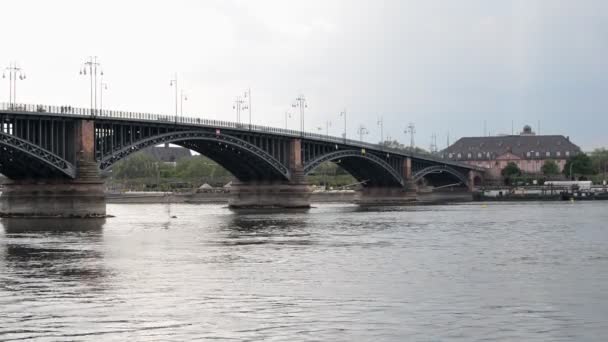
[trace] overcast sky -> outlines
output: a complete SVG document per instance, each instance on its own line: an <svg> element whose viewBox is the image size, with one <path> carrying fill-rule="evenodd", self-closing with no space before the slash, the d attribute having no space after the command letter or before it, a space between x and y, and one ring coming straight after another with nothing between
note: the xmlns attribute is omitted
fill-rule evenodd
<svg viewBox="0 0 608 342"><path fill-rule="evenodd" d="M432 133L437 134L439 147L444 149L448 131L453 142L456 137L483 135L485 119L488 133L511 133L512 120L517 133L526 122L536 128L540 119L542 134L567 134L585 150L608 145L608 0L442 1L357 1L349 0L263 1L132 1L122 0L86 1L1 0L0 66L16 61L27 72L27 80L18 83L18 102L82 106L89 105L89 82L77 72L88 55L99 56L109 89L104 94L104 107L145 112L174 113L174 96L169 81L175 71L188 98L183 110L190 116L234 120L233 101L248 88L252 89L253 123L284 127L284 114L299 93L308 98L307 129L314 132L329 119L332 123L329 134L340 135L344 127L339 114L344 107L348 112L348 135L353 138L360 123L369 129L366 141L379 141L378 116L384 117L385 134L401 141L410 141L403 132L409 121L416 123L416 144L428 149ZM0 102L8 101L8 80L0 80ZM296 115L289 122L290 129L299 127Z"/></svg>

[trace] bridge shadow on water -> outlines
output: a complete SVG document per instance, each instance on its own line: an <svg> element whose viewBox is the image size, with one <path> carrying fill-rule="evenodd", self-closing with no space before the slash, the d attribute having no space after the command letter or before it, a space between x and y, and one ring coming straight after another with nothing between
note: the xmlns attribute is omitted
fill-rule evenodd
<svg viewBox="0 0 608 342"><path fill-rule="evenodd" d="M2 218L0 222L4 230L0 244L0 267L4 269L5 277L5 289L20 291L28 291L43 293L48 288L54 288L54 283L70 284L89 287L89 290L102 290L99 280L106 277L109 273L103 265L103 253L100 249L103 244L103 227L106 219L46 219ZM63 287L64 291L79 291L77 287ZM31 279L37 279L34 287Z"/></svg>
<svg viewBox="0 0 608 342"><path fill-rule="evenodd" d="M305 214L307 210L269 210L261 212L241 211L235 212L221 229L225 236L221 243L227 246L264 245L309 245L314 244L310 230L307 223Z"/></svg>
<svg viewBox="0 0 608 342"><path fill-rule="evenodd" d="M1 218L0 223L3 227L6 234L28 234L37 233L41 234L62 235L73 233L86 233L92 235L101 234L106 220L105 218L70 219L52 218Z"/></svg>

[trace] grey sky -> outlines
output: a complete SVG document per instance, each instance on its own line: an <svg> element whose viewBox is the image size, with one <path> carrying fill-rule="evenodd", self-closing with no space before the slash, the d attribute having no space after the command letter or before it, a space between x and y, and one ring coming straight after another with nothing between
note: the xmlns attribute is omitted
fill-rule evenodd
<svg viewBox="0 0 608 342"><path fill-rule="evenodd" d="M483 134L483 120L491 133L511 133L511 119L518 130L526 123L535 126L540 119L543 133L568 135L585 149L607 145L608 117L605 110L608 105L608 2L599 0L565 1L337 1L114 1L65 1L3 0L0 5L2 11L0 61L2 68L15 59L26 71L28 79L18 84L18 102L88 106L89 83L77 73L86 56L99 55L109 88L104 94L104 107L137 111L173 113L174 101L169 83L175 70L190 100L183 106L187 115L235 120L232 103L246 88L252 87L254 123L284 127L284 113L300 92L308 97L307 129L313 131L327 120L332 120L331 135L341 135L344 126L338 114L345 106L349 112L348 135L354 138L357 125L364 124L370 131L367 141L379 141L378 116L384 116L386 134L402 141L409 140L402 132L409 121L416 122L416 143L428 149L431 134L437 133L439 146L444 148L448 130L453 138ZM1 80L0 101L8 101L8 80ZM295 116L290 122L291 129L298 126Z"/></svg>

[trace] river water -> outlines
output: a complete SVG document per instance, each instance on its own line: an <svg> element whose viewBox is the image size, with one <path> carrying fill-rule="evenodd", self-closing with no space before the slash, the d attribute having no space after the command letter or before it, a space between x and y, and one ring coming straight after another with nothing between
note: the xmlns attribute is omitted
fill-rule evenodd
<svg viewBox="0 0 608 342"><path fill-rule="evenodd" d="M0 231L0 341L31 339L43 341L70 340L169 340L308 341L605 341L608 333L608 203L573 203L469 204L364 210L352 205L321 205L306 212L233 212L219 205L108 205L108 212L116 217L103 220L2 220Z"/></svg>

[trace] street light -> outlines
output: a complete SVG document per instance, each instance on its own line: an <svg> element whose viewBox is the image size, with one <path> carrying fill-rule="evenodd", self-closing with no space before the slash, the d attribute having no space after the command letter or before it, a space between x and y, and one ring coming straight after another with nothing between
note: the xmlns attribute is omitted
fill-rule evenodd
<svg viewBox="0 0 608 342"><path fill-rule="evenodd" d="M103 79L100 84L100 112L103 112L103 91L108 89L107 84L108 83L103 82Z"/></svg>
<svg viewBox="0 0 608 342"><path fill-rule="evenodd" d="M289 111L285 111L285 128L287 131L288 127L288 118L291 118L291 113Z"/></svg>
<svg viewBox="0 0 608 342"><path fill-rule="evenodd" d="M407 136L408 132L411 136L410 144L410 148L412 151L413 153L415 145L414 140L414 136L416 132L414 123L409 123L409 124L405 130L404 131L404 132Z"/></svg>
<svg viewBox="0 0 608 342"><path fill-rule="evenodd" d="M80 75L87 76L87 68L88 70L88 75L90 79L90 97L91 111L91 115L94 116L97 109L97 82L98 68L100 76L104 75L101 65L98 61L98 56L90 56L83 64L80 71Z"/></svg>
<svg viewBox="0 0 608 342"><path fill-rule="evenodd" d="M365 135L369 134L369 131L362 125L360 125L357 132L358 132L360 139L361 142L363 142L363 135Z"/></svg>
<svg viewBox="0 0 608 342"><path fill-rule="evenodd" d="M242 110L247 109L248 109L248 107L245 101L239 95L235 100L234 105L233 103L233 108L236 112L236 116L237 124L240 124L241 121L240 116Z"/></svg>
<svg viewBox="0 0 608 342"><path fill-rule="evenodd" d="M246 90L244 94L244 98L248 99L248 106L247 106L249 117L249 128L251 129L252 122L251 111L251 88L248 88L248 90Z"/></svg>
<svg viewBox="0 0 608 342"><path fill-rule="evenodd" d="M183 119L183 103L184 101L188 101L188 97L187 96L182 89L181 91L180 89L180 115Z"/></svg>
<svg viewBox="0 0 608 342"><path fill-rule="evenodd" d="M573 180L572 174L573 170L572 171L573 166L576 162L577 161L572 161L571 160L569 169L570 179Z"/></svg>
<svg viewBox="0 0 608 342"><path fill-rule="evenodd" d="M177 73L174 74L174 79L170 80L170 85L171 87L175 87L175 122L177 125L178 119L178 80Z"/></svg>
<svg viewBox="0 0 608 342"><path fill-rule="evenodd" d="M383 118L381 115L377 121L377 125L380 126L381 136L381 138L380 143L383 144L384 142L383 125Z"/></svg>
<svg viewBox="0 0 608 342"><path fill-rule="evenodd" d="M326 136L330 137L329 136L329 127L333 126L332 125L332 122L329 120L327 120L326 123Z"/></svg>
<svg viewBox="0 0 608 342"><path fill-rule="evenodd" d="M26 76L24 72L21 68L17 66L16 62L14 62L7 67L3 73L2 78L6 78L6 71L10 75L8 76L9 80L9 107L13 107L16 103L16 88L17 80L25 80Z"/></svg>
<svg viewBox="0 0 608 342"><path fill-rule="evenodd" d="M340 114L341 118L343 115L344 119L344 130L343 137L346 142L347 136L347 117L346 119L347 114L346 107Z"/></svg>
<svg viewBox="0 0 608 342"><path fill-rule="evenodd" d="M304 114L305 116L305 108L307 108L307 101L303 94L301 95L296 98L294 103L292 105L293 108L299 108L300 110L300 127L302 135L304 133L305 121Z"/></svg>

